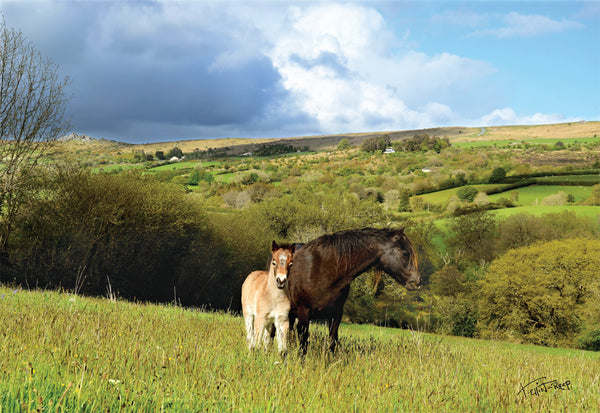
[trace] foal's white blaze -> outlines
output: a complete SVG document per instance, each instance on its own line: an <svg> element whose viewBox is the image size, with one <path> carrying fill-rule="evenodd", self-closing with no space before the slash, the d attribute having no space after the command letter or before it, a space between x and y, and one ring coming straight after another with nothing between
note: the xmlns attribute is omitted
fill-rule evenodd
<svg viewBox="0 0 600 413"><path fill-rule="evenodd" d="M285 286L287 279L287 274L288 268L287 264L288 256L282 254L279 258L279 266L277 267L276 278L276 284L278 288L283 289ZM275 261L274 264L276 264Z"/></svg>

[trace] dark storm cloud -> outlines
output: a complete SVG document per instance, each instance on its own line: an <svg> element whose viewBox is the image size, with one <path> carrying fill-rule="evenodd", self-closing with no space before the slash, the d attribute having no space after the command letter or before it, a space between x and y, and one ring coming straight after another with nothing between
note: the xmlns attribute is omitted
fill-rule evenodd
<svg viewBox="0 0 600 413"><path fill-rule="evenodd" d="M254 59L233 70L209 70L210 62L205 58L174 62L168 61L144 62L122 56L88 66L72 80L79 87L74 91L76 96L73 108L73 115L86 121L86 127L94 127L94 123L103 122L149 121L167 123L185 123L211 125L247 122L261 113L272 98L271 92L279 81L279 77L266 58Z"/></svg>
<svg viewBox="0 0 600 413"><path fill-rule="evenodd" d="M260 133L262 123L272 123L268 116L283 114L272 107L286 100L287 93L281 85L281 79L271 62L260 50L264 42L259 31L220 10L197 3L173 5L154 3L69 2L65 3L10 3L3 7L7 26L20 28L42 54L59 64L61 72L71 78L69 93L73 96L66 113L76 132L133 142L163 139L214 137L219 125L226 126L225 130L255 130ZM168 133L169 125L173 127L173 137Z"/></svg>

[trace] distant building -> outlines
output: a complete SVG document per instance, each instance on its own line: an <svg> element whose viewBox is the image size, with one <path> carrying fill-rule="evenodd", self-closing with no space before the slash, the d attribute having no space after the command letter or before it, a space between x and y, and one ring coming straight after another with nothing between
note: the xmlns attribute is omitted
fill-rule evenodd
<svg viewBox="0 0 600 413"><path fill-rule="evenodd" d="M431 168L426 167L422 168L422 172L425 173L429 173L433 170L429 169Z"/></svg>
<svg viewBox="0 0 600 413"><path fill-rule="evenodd" d="M383 153L388 154L392 153L396 153L396 152L393 148L389 147L388 148L387 147Z"/></svg>

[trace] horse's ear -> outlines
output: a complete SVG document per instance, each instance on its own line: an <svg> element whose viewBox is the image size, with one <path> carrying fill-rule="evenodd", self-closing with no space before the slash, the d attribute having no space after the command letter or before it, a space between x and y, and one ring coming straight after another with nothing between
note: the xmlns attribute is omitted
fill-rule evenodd
<svg viewBox="0 0 600 413"><path fill-rule="evenodd" d="M272 243L272 248L271 246L272 252L273 252L279 249L279 247L275 240L273 240Z"/></svg>
<svg viewBox="0 0 600 413"><path fill-rule="evenodd" d="M404 227L401 227L391 238L391 239L393 242L397 242L403 238L404 234Z"/></svg>

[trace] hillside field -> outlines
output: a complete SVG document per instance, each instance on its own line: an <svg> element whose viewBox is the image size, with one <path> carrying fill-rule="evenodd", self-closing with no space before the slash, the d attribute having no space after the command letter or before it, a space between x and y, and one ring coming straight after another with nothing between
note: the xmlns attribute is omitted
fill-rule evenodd
<svg viewBox="0 0 600 413"><path fill-rule="evenodd" d="M422 332L343 324L340 329L342 348L334 357L325 352L325 326L312 324L309 352L304 360L296 356L296 344L285 361L272 351L249 354L246 348L242 318L236 315L97 298L89 298L56 292L14 290L2 287L0 291L0 311L3 329L0 338L0 406L3 411L83 412L110 411L289 411L570 411L595 409L600 403L600 355L596 353L427 334Z"/></svg>

